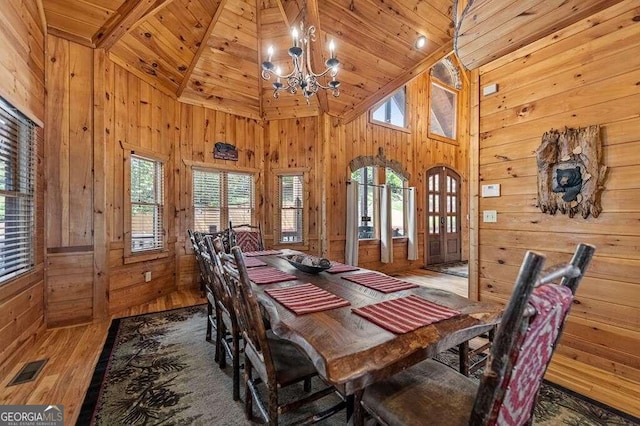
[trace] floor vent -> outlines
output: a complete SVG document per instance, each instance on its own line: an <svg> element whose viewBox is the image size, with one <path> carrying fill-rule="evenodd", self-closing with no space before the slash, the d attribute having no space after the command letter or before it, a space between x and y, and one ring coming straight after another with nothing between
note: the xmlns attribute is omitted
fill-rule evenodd
<svg viewBox="0 0 640 426"><path fill-rule="evenodd" d="M20 384L32 381L36 378L48 360L49 359L43 359L41 360L33 361L26 364L23 367L7 386L19 385Z"/></svg>

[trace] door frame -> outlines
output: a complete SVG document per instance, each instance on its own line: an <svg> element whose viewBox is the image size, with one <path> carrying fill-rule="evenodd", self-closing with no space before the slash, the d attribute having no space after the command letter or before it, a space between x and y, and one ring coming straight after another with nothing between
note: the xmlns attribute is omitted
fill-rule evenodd
<svg viewBox="0 0 640 426"><path fill-rule="evenodd" d="M448 164L441 163L437 163L425 169L425 175L423 188L425 195L423 201L424 210L425 214L423 218L423 225L424 233L423 246L424 252L423 265L428 267L427 262L429 258L429 243L428 218L429 214L428 197L428 177L431 170L439 168L445 168L454 172L458 177L458 201L457 210L459 214L458 227L458 231L460 238L460 256L461 260L466 260L464 239L465 231L465 225L467 217L467 211L463 202L463 198L467 196L463 183L465 179L463 174L456 168Z"/></svg>

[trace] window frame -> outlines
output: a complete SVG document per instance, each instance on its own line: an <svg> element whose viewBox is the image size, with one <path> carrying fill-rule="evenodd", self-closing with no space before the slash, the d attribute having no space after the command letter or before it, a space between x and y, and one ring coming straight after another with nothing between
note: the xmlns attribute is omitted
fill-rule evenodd
<svg viewBox="0 0 640 426"><path fill-rule="evenodd" d="M12 228L27 230L17 235L27 237L26 250L16 247L7 247L16 250L6 253L11 257L20 254L18 267L0 275L0 286L5 284L22 275L30 273L35 269L36 255L36 225L37 169L37 149L42 139L40 127L32 120L4 99L0 98L1 118L12 120L15 127L17 134L15 138L5 138L9 143L8 152L11 158L7 159L8 168L6 172L12 176L14 183L6 184L16 188L0 190L2 195L5 199L5 214L7 207L7 200L14 200L18 211L25 212L20 214L22 220ZM12 226L3 226L3 241L5 231L10 230ZM28 170L24 173L24 164L28 165ZM4 154L1 158L7 158ZM3 270L5 265L3 260Z"/></svg>
<svg viewBox="0 0 640 426"><path fill-rule="evenodd" d="M429 97L428 101L429 109L427 128L428 138L437 140L455 145L459 145L458 137L459 133L460 100L460 92L461 90L454 87L443 82L437 78L430 75L429 86ZM455 96L454 121L453 126L454 134L454 138L450 138L446 136L435 133L432 130L432 121L433 91L434 85L439 87L441 89L453 93Z"/></svg>
<svg viewBox="0 0 640 426"><path fill-rule="evenodd" d="M310 178L309 176L310 168L290 168L286 169L273 169L272 171L274 178L273 190L274 200L276 200L273 217L274 229L273 243L275 247L281 247L304 249L308 249L309 222L308 203L310 196ZM281 194L281 178L286 176L302 176L303 187L302 192L303 197L302 202L302 241L288 242L281 241L282 234L281 225L281 218L282 206L280 194Z"/></svg>
<svg viewBox="0 0 640 426"><path fill-rule="evenodd" d="M125 218L124 223L124 251L123 260L125 264L146 261L160 258L169 257L169 252L167 242L169 213L168 208L166 188L167 184L167 165L170 157L123 143L124 159L124 181L125 189L124 194L123 213ZM162 243L162 247L148 250L136 251L132 250L132 213L131 190L131 156L139 157L148 160L161 163L162 167L163 178L162 223L162 228L164 236Z"/></svg>
<svg viewBox="0 0 640 426"><path fill-rule="evenodd" d="M219 173L223 174L223 186L220 192L220 222L221 228L217 231L221 231L228 228L229 220L229 208L227 196L229 192L226 187L227 181L226 176L229 174L237 174L250 175L252 179L252 195L251 216L250 225L257 225L256 199L257 189L256 183L259 177L259 170L248 168L230 168L216 167L207 163L187 161L183 162L190 167L191 175L191 201L190 206L191 210L189 218L191 225L189 226L193 229L195 225L194 186L193 171L197 170L209 173ZM234 223L234 225L241 225L241 223Z"/></svg>
<svg viewBox="0 0 640 426"><path fill-rule="evenodd" d="M409 123L410 123L409 93L407 89L407 85L405 85L384 98L369 109L368 120L370 124L376 125L408 133L411 131ZM403 90L405 94L404 126L398 126L389 122L385 122L374 119L373 115L380 107L389 103L392 99L400 90Z"/></svg>
<svg viewBox="0 0 640 426"><path fill-rule="evenodd" d="M408 239L407 231L408 229L408 198L406 193L409 184L407 178L397 171L385 165L384 170L384 174L385 182L388 186L387 179L387 171L388 169L398 176L402 183L401 188L402 194L402 204L403 208L402 212L403 218L403 225L404 235L398 236L393 236L394 240Z"/></svg>

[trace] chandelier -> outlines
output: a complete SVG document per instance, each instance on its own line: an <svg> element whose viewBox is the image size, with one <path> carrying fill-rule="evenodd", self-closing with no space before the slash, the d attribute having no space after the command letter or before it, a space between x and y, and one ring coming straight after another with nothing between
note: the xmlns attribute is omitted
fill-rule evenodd
<svg viewBox="0 0 640 426"><path fill-rule="evenodd" d="M303 21L300 21L300 33L295 27L292 31L293 46L288 49L294 67L289 74L283 74L280 68L275 66L272 60L274 50L271 45L268 50L268 60L262 63L262 78L268 81L273 74L277 80L271 84L274 89L273 96L278 99L280 90L295 94L299 89L309 104L309 98L320 89L331 90L334 97L338 97L340 83L336 78L339 62L335 54L335 46L332 40L329 47L330 56L325 63L326 68L321 72L317 73L312 70L310 48L311 43L316 41L316 30L315 26L310 26L305 30ZM328 84L323 86L319 79L325 76L332 77Z"/></svg>

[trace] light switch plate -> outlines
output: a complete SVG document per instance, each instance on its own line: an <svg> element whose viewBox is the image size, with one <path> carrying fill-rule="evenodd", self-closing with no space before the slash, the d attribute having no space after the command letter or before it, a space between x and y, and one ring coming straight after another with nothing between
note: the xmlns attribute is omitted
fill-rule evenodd
<svg viewBox="0 0 640 426"><path fill-rule="evenodd" d="M497 221L497 211L493 210L487 210L483 211L483 222L488 223L496 223Z"/></svg>
<svg viewBox="0 0 640 426"><path fill-rule="evenodd" d="M145 282L150 282L152 278L152 274L151 271L148 271L144 273Z"/></svg>
<svg viewBox="0 0 640 426"><path fill-rule="evenodd" d="M487 96L495 93L498 92L498 84L494 83L483 87L482 90L483 96Z"/></svg>

